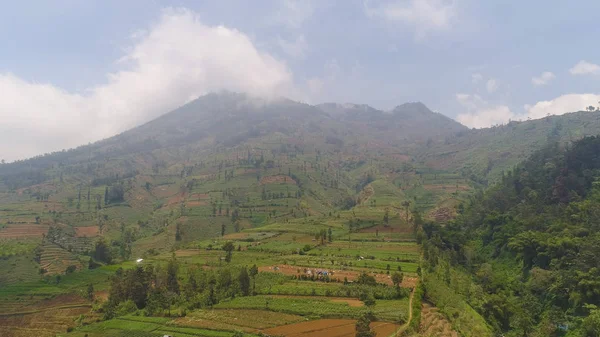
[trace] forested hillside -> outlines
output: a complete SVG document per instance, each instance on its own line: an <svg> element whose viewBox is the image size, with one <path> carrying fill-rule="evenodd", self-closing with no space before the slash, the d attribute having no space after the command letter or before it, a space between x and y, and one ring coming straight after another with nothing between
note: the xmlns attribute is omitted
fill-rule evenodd
<svg viewBox="0 0 600 337"><path fill-rule="evenodd" d="M553 142L526 161L502 175L500 182L482 194L475 195L457 218L444 228L434 223L425 224L422 229L425 286L436 303L444 302L444 295L440 294L440 288L451 288L486 320L493 331L506 336L599 336L600 268L598 256L600 251L600 137L588 137L566 147ZM472 321L466 325L466 316L478 317L467 312L456 312L460 307L460 300L441 307L466 331L476 325Z"/></svg>

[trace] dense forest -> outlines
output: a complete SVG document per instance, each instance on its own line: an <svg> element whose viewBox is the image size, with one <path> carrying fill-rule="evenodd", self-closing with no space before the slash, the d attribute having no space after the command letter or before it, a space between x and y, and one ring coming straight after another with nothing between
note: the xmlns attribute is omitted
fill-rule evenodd
<svg viewBox="0 0 600 337"><path fill-rule="evenodd" d="M419 234L423 244L425 287L441 284L451 288L482 316L497 335L510 336L600 336L600 259L600 182L600 137L587 137L571 145L552 144L534 154L530 159L503 175L500 182L486 191L474 196L466 207L459 207L459 216L443 228L431 222L424 224ZM464 313L455 312L457 317ZM427 289L431 294L435 289Z"/></svg>

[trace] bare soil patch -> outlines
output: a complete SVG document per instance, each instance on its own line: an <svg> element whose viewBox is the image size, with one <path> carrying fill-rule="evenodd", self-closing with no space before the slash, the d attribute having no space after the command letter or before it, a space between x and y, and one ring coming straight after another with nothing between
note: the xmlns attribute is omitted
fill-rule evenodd
<svg viewBox="0 0 600 337"><path fill-rule="evenodd" d="M34 238L41 237L47 233L49 227L47 225L39 224L10 224L5 227L0 229L0 238L7 238L11 239L16 238Z"/></svg>
<svg viewBox="0 0 600 337"><path fill-rule="evenodd" d="M178 319L174 322L185 325L191 325L199 327L212 328L224 328L228 326L230 330L242 330L248 332L257 332L261 329L266 329L297 322L306 320L301 316L282 313L263 310L235 309L217 309L215 310L204 310L193 313L184 318Z"/></svg>
<svg viewBox="0 0 600 337"><path fill-rule="evenodd" d="M207 204L207 202L205 201L199 201L195 200L197 201L187 201L186 203L186 207L191 207L206 206Z"/></svg>
<svg viewBox="0 0 600 337"><path fill-rule="evenodd" d="M74 227L76 237L90 237L97 236L99 233L99 227L97 226L82 226L78 227Z"/></svg>
<svg viewBox="0 0 600 337"><path fill-rule="evenodd" d="M62 294L64 295L59 295L53 298L43 300L30 306L24 307L23 311L34 310L46 309L56 307L68 306L73 305L81 305L90 304L87 300L76 294Z"/></svg>

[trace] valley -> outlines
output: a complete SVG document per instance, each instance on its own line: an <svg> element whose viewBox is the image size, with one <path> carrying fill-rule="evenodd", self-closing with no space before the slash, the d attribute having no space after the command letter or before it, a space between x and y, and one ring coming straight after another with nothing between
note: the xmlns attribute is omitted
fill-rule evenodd
<svg viewBox="0 0 600 337"><path fill-rule="evenodd" d="M474 216L481 202L486 202L485 216L520 208L512 199L496 209L488 205L503 197L487 195L506 180L511 171L553 144L561 155L584 137L600 133L600 115L596 112L580 112L473 131L419 103L406 103L386 112L361 105L326 104L313 106L284 99L269 101L229 92L206 95L148 123L100 142L0 166L0 335L13 337L30 336L354 336L355 328L364 318L377 336L487 336L517 328L509 314L497 324L489 318L500 314L489 307L496 302L490 289L479 286L507 264L517 273L528 274L519 268L521 252L510 251L511 243L499 244L495 254L481 246L501 240L493 234L480 234L479 224L492 222ZM533 182L522 200L537 200L536 188L552 189ZM548 182L556 178L559 161L548 164ZM486 279L479 269L492 259L497 261ZM531 332L543 318L541 313L528 325L517 326ZM483 235L485 244L476 240L467 245L467 233ZM489 292L483 304L473 299L473 292ZM599 167L591 166L579 176L594 177ZM583 317L584 306L580 302L573 316ZM583 199L592 185L577 190Z"/></svg>

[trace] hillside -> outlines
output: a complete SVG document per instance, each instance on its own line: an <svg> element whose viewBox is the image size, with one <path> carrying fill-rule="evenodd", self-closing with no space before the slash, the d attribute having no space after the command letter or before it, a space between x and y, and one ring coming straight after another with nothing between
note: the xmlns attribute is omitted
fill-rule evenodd
<svg viewBox="0 0 600 337"><path fill-rule="evenodd" d="M462 334L475 336L472 329L484 329L486 324L481 321L476 325L472 317L483 317L494 332L508 336L539 335L596 336L600 332L598 304L600 304L598 281L598 210L600 193L598 186L600 167L600 137L587 137L566 148L556 143L549 144L514 169L502 176L501 180L486 192L473 198L462 214L445 229L434 223L424 225L421 233L426 271L426 288L435 304L443 304L441 310L458 326L462 326Z"/></svg>
<svg viewBox="0 0 600 337"><path fill-rule="evenodd" d="M571 143L584 137L600 134L600 114L597 110L593 112L581 111L558 116L550 116L540 119L521 122L514 121L502 126L483 129L464 130L451 135L442 142L433 143L416 156L430 167L460 172L473 180L497 182L504 170L505 173L550 142Z"/></svg>
<svg viewBox="0 0 600 337"><path fill-rule="evenodd" d="M0 316L10 334L24 326L35 331L48 307L64 310L64 318L51 327L39 324L50 335L72 324L74 316L89 312L90 298L105 304L100 311L93 313L74 336L102 335L105 330L117 336L133 321L133 331L172 332L209 335L216 326L219 336L230 336L235 329L250 333L285 332L322 326L325 334L340 328L352 335L352 325L366 312L362 306L376 304L378 319L370 324L381 333L435 331L451 336L466 325L474 335L489 335L493 318L436 276L426 279L426 298L440 306L439 313L426 302L420 322L419 252L414 231L425 222L423 229L443 232L466 218L463 207L489 183L503 179L514 166L551 143L563 149L585 135L600 132L597 113L576 113L473 131L419 103L407 103L385 112L365 105L329 103L313 106L282 98L268 100L227 92L203 96L150 122L97 143L0 166L0 270L11 270L0 279L0 308L17 316ZM137 258L153 267L145 271L155 280L140 299L119 291L135 283L120 284L109 276L134 268ZM216 318L213 309L226 317L245 317L253 309L274 320L260 326L244 321L234 324ZM243 283L230 282L256 263L259 274L252 284L258 287L251 298ZM128 313L173 317L170 308L194 312L191 319L133 318ZM175 262L183 267L171 270L171 290L162 289L166 271L163 267ZM175 296L177 301L152 307L153 296ZM310 276L327 269L338 274L334 279ZM456 315L445 303L455 303L467 316ZM424 270L425 275L445 275L445 269ZM452 265L450 274L464 277L465 271ZM391 281L394 271L403 273L403 282ZM85 327L100 315L112 319ZM492 195L482 200L504 200L504 195ZM84 295L90 284L101 292ZM205 282L198 287L189 277ZM285 297L300 292L305 298ZM506 331L504 327L492 326L495 331Z"/></svg>
<svg viewBox="0 0 600 337"><path fill-rule="evenodd" d="M400 106L390 112L366 110L360 113L342 109L337 115L325 109L284 99L267 100L234 93L226 92L204 96L150 122L106 140L67 151L59 152L0 166L1 236L10 239L44 240L43 244L64 249L64 256L69 256L61 266L79 269L100 236L111 242L113 253L123 259L144 255L194 241L278 222L285 222L300 218L325 218L354 209L363 221L380 221L386 213L392 218L406 221L409 208L428 213L443 205L442 220L447 219L451 207L470 190L469 181L455 174L441 170L433 171L414 160L414 153L432 139L465 129L461 125L416 103ZM50 273L61 272L56 268L49 268Z"/></svg>

